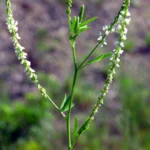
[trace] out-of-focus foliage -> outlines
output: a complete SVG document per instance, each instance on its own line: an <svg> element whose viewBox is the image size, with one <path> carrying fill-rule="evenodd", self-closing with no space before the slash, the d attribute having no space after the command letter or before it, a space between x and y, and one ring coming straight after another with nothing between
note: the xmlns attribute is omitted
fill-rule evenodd
<svg viewBox="0 0 150 150"><path fill-rule="evenodd" d="M150 46L150 33L148 33L145 38L145 41L148 46Z"/></svg>
<svg viewBox="0 0 150 150"><path fill-rule="evenodd" d="M32 128L38 127L40 128L41 121L46 117L50 120L52 119L52 116L49 110L50 110L50 107L49 102L43 100L40 96L35 93L27 93L25 97L26 100L24 101L19 101L17 100L12 102L8 100L7 101L1 100L0 111L0 137L0 149L8 149L16 143L21 139L28 139L29 136ZM31 141L27 144L26 149L30 149L28 148L29 146L28 145L30 145L34 147L35 143L34 141Z"/></svg>
<svg viewBox="0 0 150 150"><path fill-rule="evenodd" d="M127 52L133 52L134 51L136 47L135 48L136 44L134 41L130 40L126 40L125 43L124 50Z"/></svg>
<svg viewBox="0 0 150 150"><path fill-rule="evenodd" d="M119 124L120 131L123 135L125 141L124 144L125 149L135 149L135 150L145 149L147 150L149 147L149 143L147 139L149 139L150 137L150 121L149 117L150 113L149 106L149 102L150 94L148 89L141 83L133 79L122 74L120 79L118 83L119 87L119 93L122 104L122 109L120 113L119 115L118 113L118 126ZM144 133L148 132L147 133L147 134Z"/></svg>
<svg viewBox="0 0 150 150"><path fill-rule="evenodd" d="M150 134L149 105L149 101L150 94L148 90L140 83L136 81L125 75L120 75L116 77L117 79L117 86L119 90L119 100L121 103L121 109L117 113L116 122L116 126L117 134L113 135L110 131L112 130L110 125L108 124L109 120L109 117L106 117L101 120L100 124L98 123L93 124L91 129L86 134L82 135L75 149L81 149L83 146L85 150L92 150L90 149L99 150L109 150L110 148L113 150L118 149L122 150L122 149L126 150L131 149L136 150L141 149L148 150L150 146L149 144ZM53 132L52 121L54 116L52 116L49 110L50 106L48 102L42 99L38 94L34 93L28 93L25 97L26 101L14 101L10 103L5 101L1 102L0 109L1 114L0 119L0 137L1 149L22 150L38 150L59 149L63 144L61 140L64 136L62 130L60 133L56 132ZM81 100L79 95L84 95L83 86L80 82L78 89L75 93L75 98L77 101L79 108L89 108L92 103L88 94L84 96L84 101ZM95 90L91 88L87 84L86 88L90 88L90 92L95 92ZM103 110L107 109L107 103L103 109ZM45 81L49 81L45 77ZM89 137L93 137L89 141ZM54 80L50 82L56 82ZM60 143L57 146L56 143ZM109 116L109 113L106 115ZM55 141L57 138L57 142ZM47 84L47 82L44 83ZM81 118L84 119L84 117Z"/></svg>

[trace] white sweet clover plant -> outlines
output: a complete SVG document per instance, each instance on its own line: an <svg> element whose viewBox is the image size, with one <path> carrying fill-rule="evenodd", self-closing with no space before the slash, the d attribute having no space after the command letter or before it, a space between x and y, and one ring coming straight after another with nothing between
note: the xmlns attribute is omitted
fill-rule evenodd
<svg viewBox="0 0 150 150"><path fill-rule="evenodd" d="M69 38L72 50L73 59L74 67L74 76L70 93L68 97L65 95L64 100L59 108L52 99L48 95L46 91L40 84L33 68L31 68L31 63L27 59L27 53L24 52L24 47L19 44L20 37L18 33L18 22L14 20L10 0L6 0L6 9L7 19L6 19L9 32L10 32L13 44L15 48L15 52L22 65L24 66L26 72L29 77L36 85L40 91L43 96L50 101L53 105L61 114L66 121L67 128L68 150L72 150L79 137L82 133L88 129L91 122L94 118L97 112L99 107L103 104L103 100L108 92L111 82L112 83L116 68L119 67L120 55L123 53L124 43L127 37L126 36L128 31L127 27L130 22L130 11L129 13L130 0L124 0L123 4L113 22L109 25L105 25L103 28L103 32L99 32L98 42L96 45L82 62L81 64L77 65L76 54L76 38L83 32L89 29L88 24L96 20L98 17L94 17L88 20L85 20L84 13L84 4L80 10L79 16L75 16L71 19L71 14L72 0L67 0L66 3L67 7L66 12L68 18L69 30ZM78 121L77 116L75 119L73 135L72 138L71 131L71 112L73 105L73 101L74 91L76 83L78 73L82 68L92 64L98 62L107 57L111 57L110 60L108 74L103 88L101 91L96 104L94 106L91 113L87 119L79 129ZM112 53L107 53L100 56L92 60L88 61L89 58L95 51L99 46L102 47L108 44L107 43L106 39L109 34L115 32L119 35L119 39L115 43L115 48Z"/></svg>

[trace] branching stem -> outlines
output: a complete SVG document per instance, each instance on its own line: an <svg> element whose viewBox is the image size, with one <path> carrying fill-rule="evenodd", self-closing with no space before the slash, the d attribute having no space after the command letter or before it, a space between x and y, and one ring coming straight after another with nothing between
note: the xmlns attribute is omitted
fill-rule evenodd
<svg viewBox="0 0 150 150"><path fill-rule="evenodd" d="M82 68L84 64L88 59L95 51L103 42L104 40L108 35L104 34L102 37L102 38L92 50L81 63L78 68L79 69L81 69ZM116 24L117 23L121 12L124 8L124 6L123 4L119 11L117 15L114 19L114 20L111 24L108 30L109 32L110 34L110 32Z"/></svg>
<svg viewBox="0 0 150 150"><path fill-rule="evenodd" d="M67 128L68 142L68 150L69 150L73 149L71 147L71 124L70 126L71 118L71 111L73 100L74 91L76 83L78 71L77 68L76 60L75 45L75 41L70 39L70 41L72 48L73 59L74 65L74 76L72 84L71 92L70 96L69 107L67 118Z"/></svg>

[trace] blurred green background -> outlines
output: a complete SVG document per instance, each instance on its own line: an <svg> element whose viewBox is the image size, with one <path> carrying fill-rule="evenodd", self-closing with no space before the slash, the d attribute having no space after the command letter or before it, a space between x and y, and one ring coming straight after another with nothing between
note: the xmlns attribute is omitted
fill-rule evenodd
<svg viewBox="0 0 150 150"><path fill-rule="evenodd" d="M150 57L150 17L149 0L131 0L131 7L132 21L129 27L128 39L125 43L125 52L122 57L120 68L118 69L113 83L103 105L100 109L90 129L84 134L80 138L74 149L77 150L150 150ZM28 78L24 72L23 68L20 64L15 55L13 46L5 24L5 0L0 0L0 86L0 150L67 150L66 129L65 123L58 112L54 110L49 101L43 99L36 87ZM19 21L19 33L22 38L21 43L25 48L28 54L28 58L31 62L33 67L37 72L41 84L47 89L48 93L55 101L59 106L65 94L69 94L72 81L73 72L73 68L71 50L68 40L67 18L65 14L65 0L12 0L15 19ZM77 41L77 59L79 63L86 55L93 48L97 41L98 34L104 25L111 22L119 9L122 2L121 0L73 0L72 15L77 15L82 4L85 4L87 17L99 16L99 19L91 24L92 29L81 35ZM108 65L109 59L83 69L79 74L74 99L75 106L73 110L72 117L78 116L81 125L90 113L93 106L96 101L107 75ZM116 35L111 35L108 39L108 46L103 49L100 48L93 54L93 58L106 52L111 52L114 47L114 43L116 39Z"/></svg>

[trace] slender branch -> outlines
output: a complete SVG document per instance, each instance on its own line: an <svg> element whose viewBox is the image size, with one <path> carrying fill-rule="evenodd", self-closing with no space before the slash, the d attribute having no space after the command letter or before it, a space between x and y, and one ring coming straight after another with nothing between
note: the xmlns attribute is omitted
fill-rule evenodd
<svg viewBox="0 0 150 150"><path fill-rule="evenodd" d="M71 109L73 98L75 86L77 77L77 71L75 71L73 81L72 88L70 96L70 100L68 113L67 120L67 125L68 139L68 147L69 145L68 150L72 149L71 146L71 128L70 124L71 120Z"/></svg>
<svg viewBox="0 0 150 150"><path fill-rule="evenodd" d="M73 149L71 147L72 144L71 143L71 124L70 126L71 118L71 112L73 99L74 91L75 86L77 77L77 68L76 59L75 44L75 37L73 40L71 37L71 16L70 16L71 14L72 0L67 0L67 6L66 13L68 18L69 30L69 38L72 49L73 60L74 66L74 76L72 84L71 92L70 96L69 107L67 118L67 128L68 144L68 150L69 150Z"/></svg>
<svg viewBox="0 0 150 150"><path fill-rule="evenodd" d="M124 51L120 48L124 47L124 40L126 40L127 28L126 28L130 21L130 14L128 9L129 9L130 4L130 0L125 0L122 7L121 11L118 13L120 14L117 18L118 25L117 32L120 36L119 41L115 43L116 47L114 50L114 52L110 60L111 60L107 78L105 82L104 87L101 91L100 95L96 104L95 104L93 109L90 115L86 121L84 122L86 123L83 130L81 130L81 129L83 126L79 129L80 133L77 134L72 144L72 148L74 146L77 141L79 137L89 126L91 121L95 119L94 118L96 114L98 111L99 107L103 104L103 100L106 95L107 94L111 83L112 83L113 77L114 76L116 67L119 67L120 57L120 56L123 52Z"/></svg>
<svg viewBox="0 0 150 150"><path fill-rule="evenodd" d="M34 71L31 67L31 62L27 60L27 54L22 50L26 49L20 45L19 41L20 37L18 33L18 26L17 28L18 22L14 20L13 15L12 9L11 8L11 4L10 0L6 0L6 9L7 21L8 29L12 37L13 44L15 48L15 52L22 65L24 66L25 70L29 77L33 82L34 83L35 83L38 88L43 96L50 101L57 110L61 113L64 118L65 118L65 114L61 112L59 108L55 103L48 95L45 89L41 86L39 82L36 74L35 73L35 69Z"/></svg>

